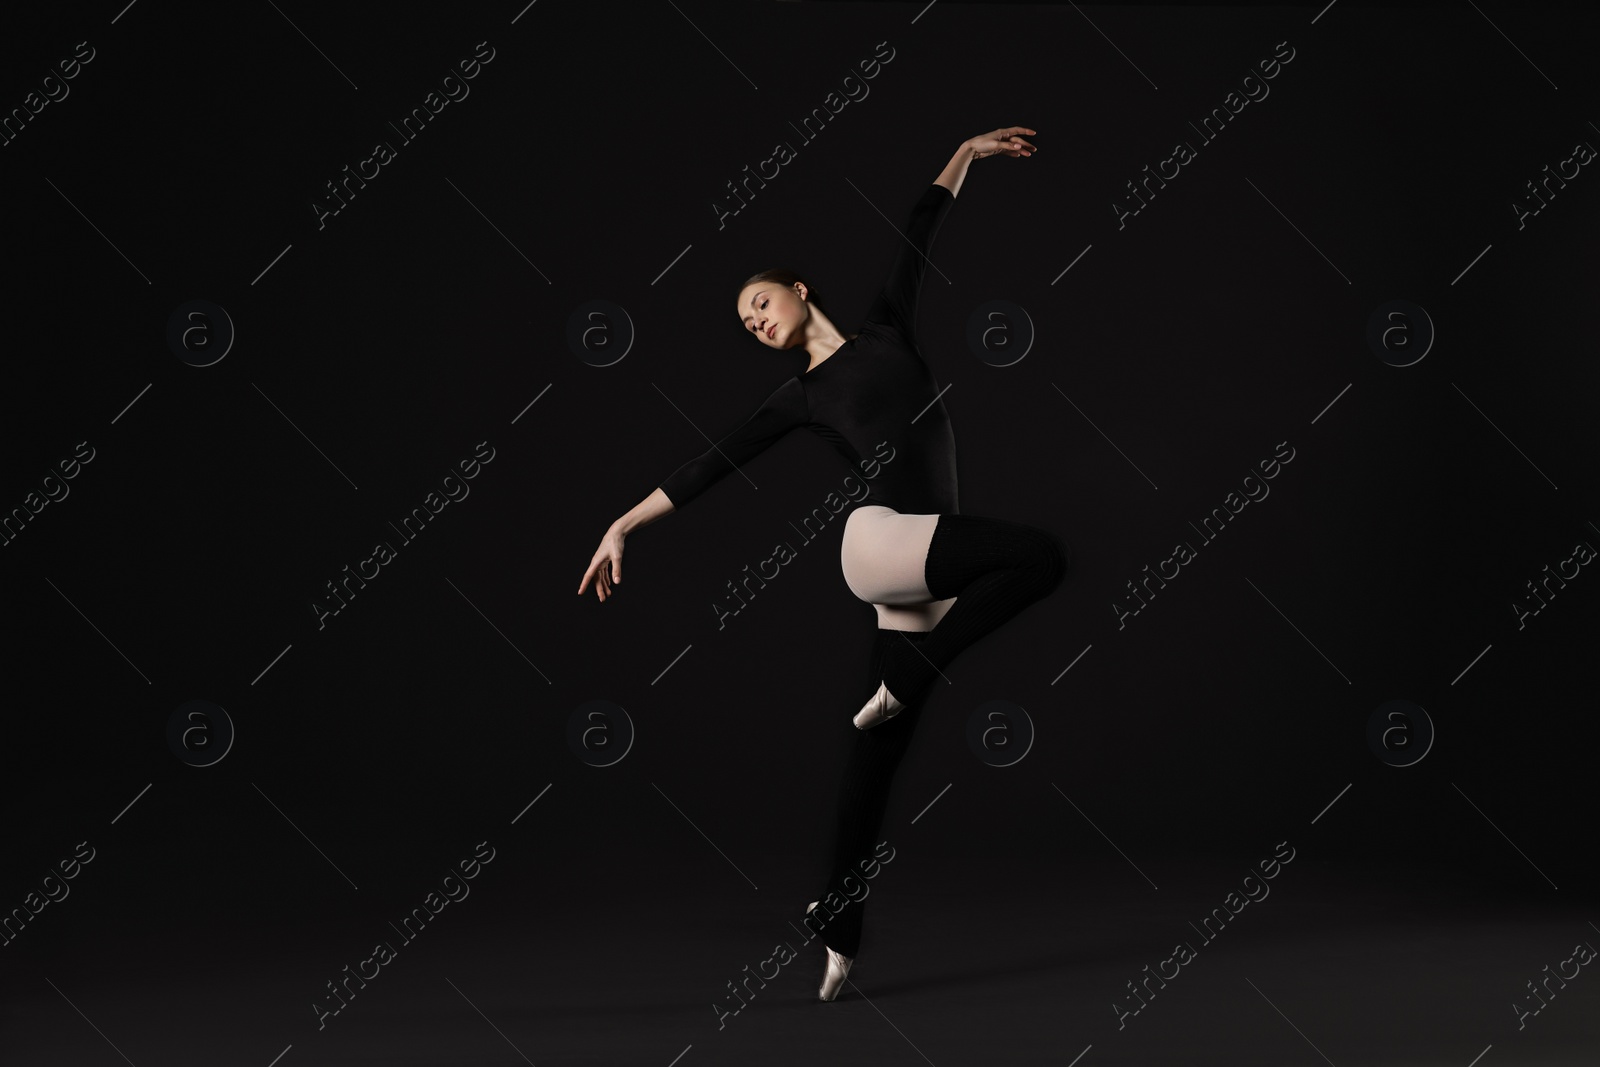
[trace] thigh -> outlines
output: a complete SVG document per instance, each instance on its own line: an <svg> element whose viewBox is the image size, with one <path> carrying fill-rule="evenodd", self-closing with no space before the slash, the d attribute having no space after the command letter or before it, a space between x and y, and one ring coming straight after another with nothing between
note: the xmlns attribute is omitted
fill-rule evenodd
<svg viewBox="0 0 1600 1067"><path fill-rule="evenodd" d="M934 600L926 584L925 569L929 546L939 518L938 514L902 514L880 504L858 507L847 519L841 549L841 567L847 584L856 597L875 606L879 628L918 631L932 630L956 599Z"/></svg>
<svg viewBox="0 0 1600 1067"><path fill-rule="evenodd" d="M932 599L926 583L925 570L928 550L939 515L903 515L883 505L867 505L856 508L847 519L841 544L841 566L845 580L854 595L867 602L891 605L926 602Z"/></svg>

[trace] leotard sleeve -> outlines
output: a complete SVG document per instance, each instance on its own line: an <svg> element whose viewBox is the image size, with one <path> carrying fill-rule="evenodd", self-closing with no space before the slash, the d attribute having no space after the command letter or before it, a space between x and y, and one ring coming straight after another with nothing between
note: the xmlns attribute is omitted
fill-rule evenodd
<svg viewBox="0 0 1600 1067"><path fill-rule="evenodd" d="M913 340L919 293L928 264L928 256L943 220L955 198L945 186L931 183L912 209L896 254L882 290L866 316L866 321L896 328L907 340Z"/></svg>
<svg viewBox="0 0 1600 1067"><path fill-rule="evenodd" d="M676 507L680 508L738 467L749 461L792 430L809 422L808 408L803 385L799 377L793 377L775 390L760 406L750 418L703 453L679 467L659 485Z"/></svg>

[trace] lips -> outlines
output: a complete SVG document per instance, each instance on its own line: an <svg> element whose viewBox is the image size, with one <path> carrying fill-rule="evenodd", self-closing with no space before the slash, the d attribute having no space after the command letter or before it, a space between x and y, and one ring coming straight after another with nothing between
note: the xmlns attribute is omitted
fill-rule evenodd
<svg viewBox="0 0 1600 1067"><path fill-rule="evenodd" d="M767 330L767 334L770 340L771 339L775 338L776 328L777 330L777 324L775 324Z"/></svg>

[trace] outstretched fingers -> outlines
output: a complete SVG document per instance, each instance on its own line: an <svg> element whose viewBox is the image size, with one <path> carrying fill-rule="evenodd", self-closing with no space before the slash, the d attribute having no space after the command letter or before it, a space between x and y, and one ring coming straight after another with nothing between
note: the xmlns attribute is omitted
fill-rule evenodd
<svg viewBox="0 0 1600 1067"><path fill-rule="evenodd" d="M1020 135L1025 134L1031 136L1036 135L1036 131L1022 127L1012 127L1002 131L1001 138L1005 145L1005 150L1012 155L1031 155L1032 151L1037 151L1037 147Z"/></svg>
<svg viewBox="0 0 1600 1067"><path fill-rule="evenodd" d="M986 155L1003 153L1014 158L1031 156L1038 148L1022 135L1035 136L1037 131L1026 127L1014 126L997 129L977 142L979 159Z"/></svg>
<svg viewBox="0 0 1600 1067"><path fill-rule="evenodd" d="M585 573L577 591L581 595L593 580L597 597L602 602L611 594L610 577L610 558L601 556L595 559Z"/></svg>

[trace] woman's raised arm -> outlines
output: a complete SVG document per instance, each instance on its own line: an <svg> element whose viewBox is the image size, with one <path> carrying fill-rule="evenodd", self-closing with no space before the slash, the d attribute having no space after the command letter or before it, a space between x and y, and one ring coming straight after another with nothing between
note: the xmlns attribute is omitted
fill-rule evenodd
<svg viewBox="0 0 1600 1067"><path fill-rule="evenodd" d="M996 129L990 133L976 136L963 143L934 183L943 186L950 191L952 197L958 195L971 161L1002 153L1015 158L1029 156L1038 149L1020 135L1034 136L1037 132L1029 128L1016 126Z"/></svg>
<svg viewBox="0 0 1600 1067"><path fill-rule="evenodd" d="M892 264L879 295L866 315L866 320L892 327L913 343L918 300L935 237L965 178L968 167L973 160L1000 153L1015 157L1031 155L1034 148L1020 134L1034 134L1033 130L1022 127L1008 127L969 139L961 145L934 183L927 187L912 209Z"/></svg>

